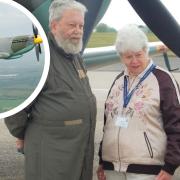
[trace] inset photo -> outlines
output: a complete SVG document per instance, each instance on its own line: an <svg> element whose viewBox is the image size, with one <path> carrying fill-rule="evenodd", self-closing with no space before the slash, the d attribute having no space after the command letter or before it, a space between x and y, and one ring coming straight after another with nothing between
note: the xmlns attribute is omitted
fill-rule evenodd
<svg viewBox="0 0 180 180"><path fill-rule="evenodd" d="M40 24L36 19L29 11L19 4L13 1L0 1L0 23L1 21L0 30L0 119L14 114L25 108L27 106L35 99L43 87L48 73L49 66L50 60L50 56L48 42L44 31Z"/></svg>

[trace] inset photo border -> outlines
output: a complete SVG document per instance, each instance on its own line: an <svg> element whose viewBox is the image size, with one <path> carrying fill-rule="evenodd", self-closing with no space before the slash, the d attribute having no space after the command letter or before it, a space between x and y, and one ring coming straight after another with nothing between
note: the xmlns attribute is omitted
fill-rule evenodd
<svg viewBox="0 0 180 180"><path fill-rule="evenodd" d="M48 74L50 63L50 54L48 40L44 31L41 25L34 15L31 12L21 5L11 0L0 0L0 4L2 11L0 9L0 19L1 23L0 32L0 119L6 118L15 114L22 110L32 103L34 99L38 96L44 85Z"/></svg>

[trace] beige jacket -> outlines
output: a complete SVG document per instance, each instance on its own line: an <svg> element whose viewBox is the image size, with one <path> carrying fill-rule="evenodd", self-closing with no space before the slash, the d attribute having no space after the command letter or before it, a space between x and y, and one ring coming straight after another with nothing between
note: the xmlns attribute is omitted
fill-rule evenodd
<svg viewBox="0 0 180 180"><path fill-rule="evenodd" d="M172 75L158 67L156 67L144 81L139 86L134 93L127 107L123 110L123 101L124 79L124 75L128 76L127 71L126 71L117 77L112 86L105 104L105 122L103 139L102 143L100 159L103 161L107 161L112 163L115 169L113 170L125 172L130 164L163 165L167 162L173 164L179 164L180 156L180 151L179 147L176 156L178 157L169 157L170 153L171 155L174 147L175 151L180 144L176 140L172 141L171 134L170 132L175 128L173 122L177 124L177 129L173 132L176 134L180 133L180 108L179 93L177 85ZM128 120L128 127L126 128L117 126L115 123L116 118L122 115L122 110ZM129 79L129 90L131 91L137 84L151 64L139 76L132 80ZM180 140L180 134L176 137ZM168 136L169 141L166 140Z"/></svg>

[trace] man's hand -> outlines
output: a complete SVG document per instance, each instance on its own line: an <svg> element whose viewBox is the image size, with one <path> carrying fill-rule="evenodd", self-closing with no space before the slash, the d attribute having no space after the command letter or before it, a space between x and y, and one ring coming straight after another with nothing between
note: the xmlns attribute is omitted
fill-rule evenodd
<svg viewBox="0 0 180 180"><path fill-rule="evenodd" d="M99 165L98 169L97 170L97 174L98 180L106 180L106 178L103 167L101 166L103 165Z"/></svg>
<svg viewBox="0 0 180 180"><path fill-rule="evenodd" d="M17 139L16 141L16 145L17 151L23 154L24 154L24 140L20 139Z"/></svg>
<svg viewBox="0 0 180 180"><path fill-rule="evenodd" d="M171 175L165 171L161 170L159 174L158 175L155 180L172 180L172 175Z"/></svg>

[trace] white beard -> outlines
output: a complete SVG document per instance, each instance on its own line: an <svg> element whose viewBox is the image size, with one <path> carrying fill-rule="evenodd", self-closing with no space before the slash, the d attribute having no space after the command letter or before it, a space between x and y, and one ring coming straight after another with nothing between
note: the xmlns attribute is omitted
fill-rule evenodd
<svg viewBox="0 0 180 180"><path fill-rule="evenodd" d="M58 46L62 48L67 54L75 54L79 53L82 49L83 45L82 39L80 39L79 43L75 44L73 43L68 39L66 39L66 40L61 37L62 38L59 38L55 36L55 40L56 40Z"/></svg>

